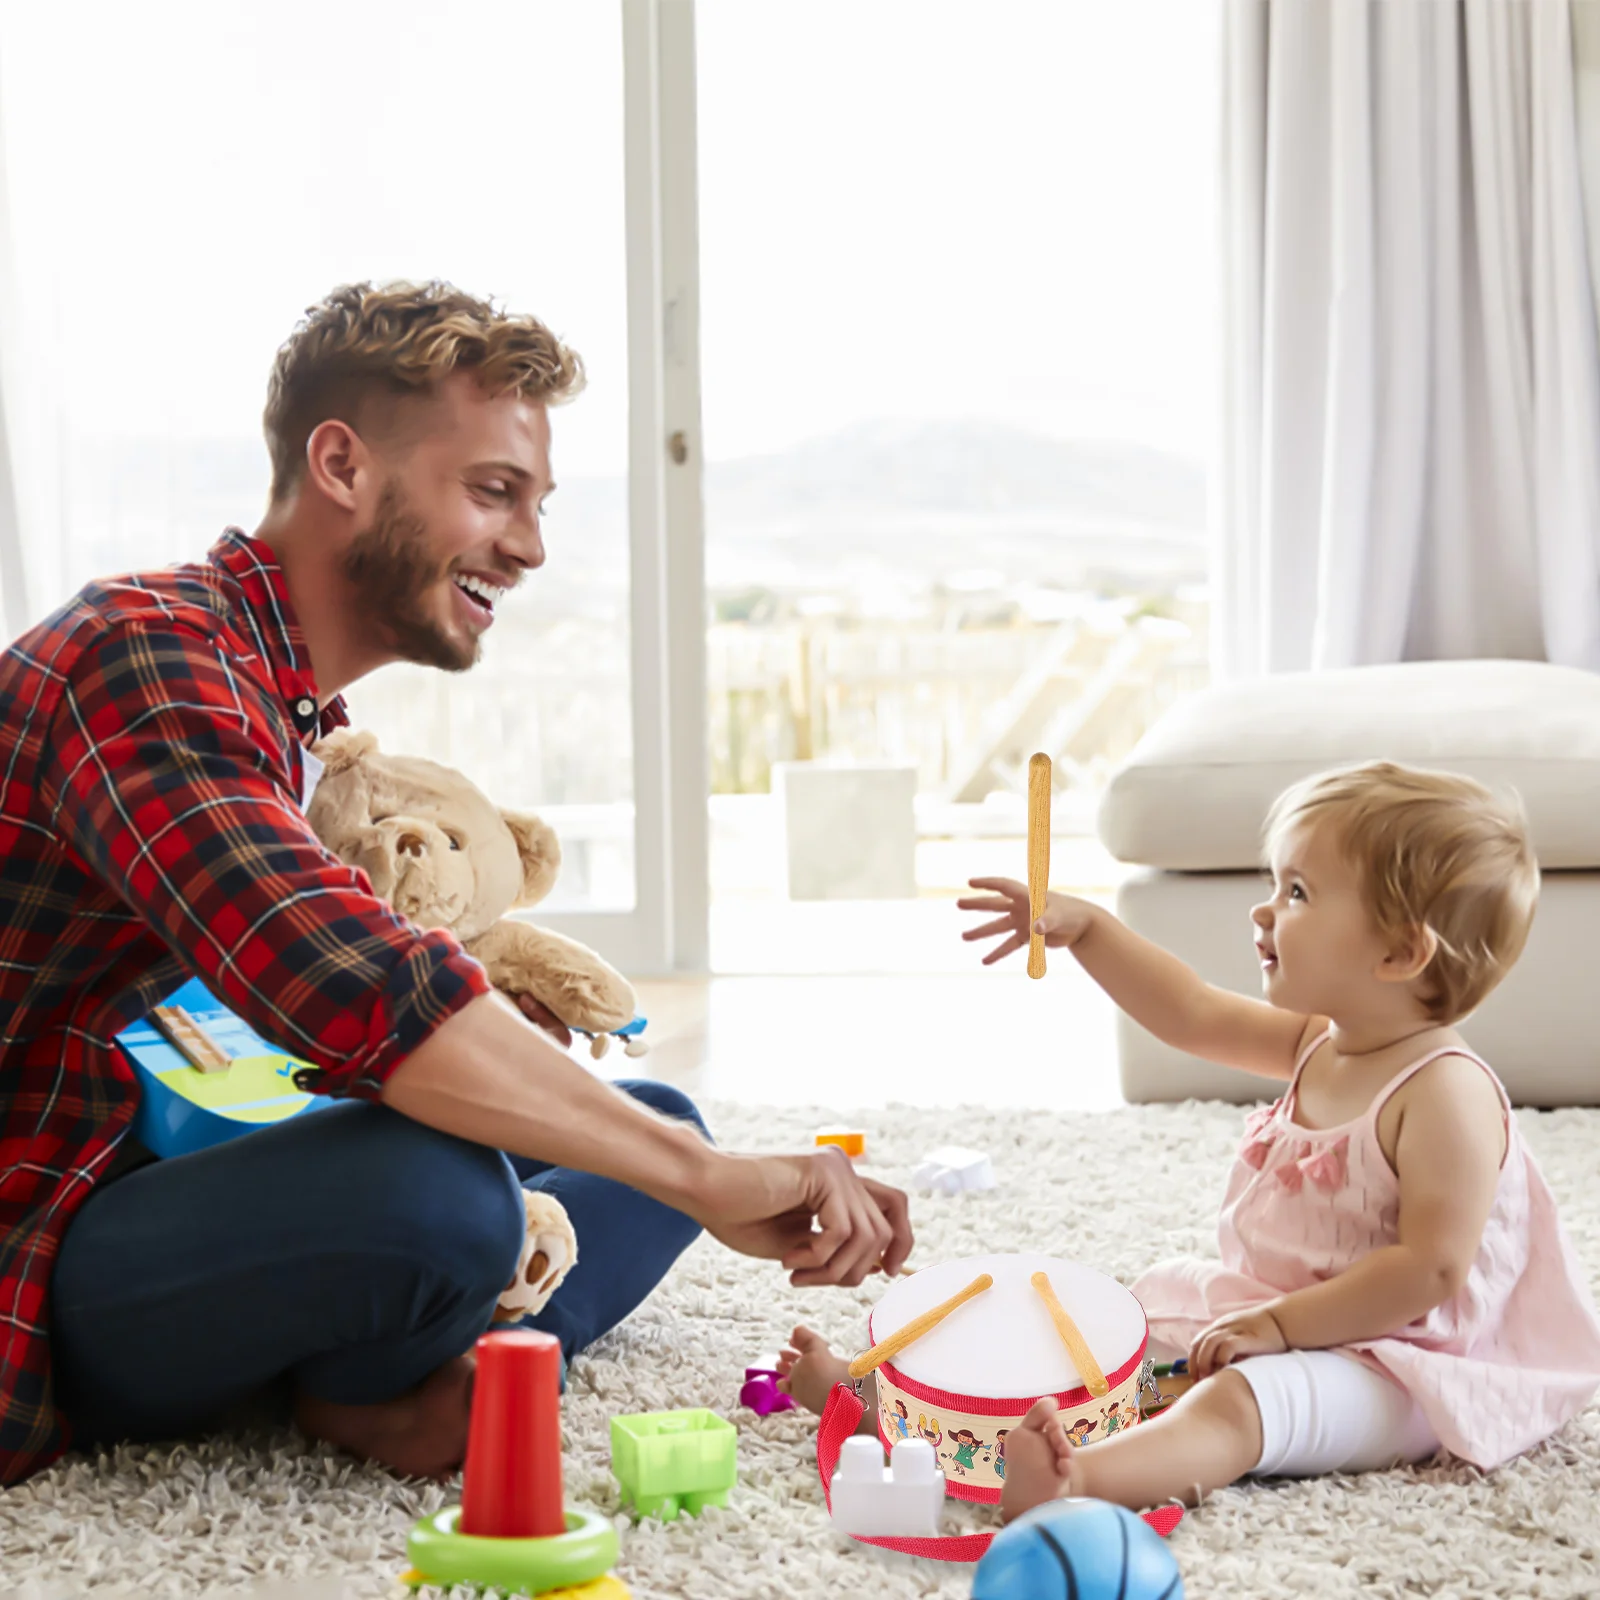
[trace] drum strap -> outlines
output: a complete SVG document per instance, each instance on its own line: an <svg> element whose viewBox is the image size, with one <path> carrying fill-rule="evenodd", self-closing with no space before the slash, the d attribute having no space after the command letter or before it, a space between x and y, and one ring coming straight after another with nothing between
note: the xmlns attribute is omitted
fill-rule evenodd
<svg viewBox="0 0 1600 1600"><path fill-rule="evenodd" d="M864 1402L850 1385L840 1383L833 1388L819 1428L817 1440L817 1461L825 1499L831 1513L831 1484L845 1440L855 1433L864 1412ZM976 1562L983 1557L995 1536L991 1532L962 1535L926 1537L855 1537L865 1544L928 1559L957 1562ZM1168 1536L1183 1516L1182 1506L1168 1505L1143 1512L1144 1519L1162 1536Z"/></svg>

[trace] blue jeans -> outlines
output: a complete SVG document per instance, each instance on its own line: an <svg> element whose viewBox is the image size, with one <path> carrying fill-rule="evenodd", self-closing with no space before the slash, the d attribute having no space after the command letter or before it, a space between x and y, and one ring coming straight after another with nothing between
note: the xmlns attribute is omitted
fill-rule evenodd
<svg viewBox="0 0 1600 1600"><path fill-rule="evenodd" d="M566 1207L579 1241L579 1260L548 1306L524 1323L557 1335L567 1359L624 1319L648 1296L700 1229L685 1215L614 1181L518 1158L428 1128L382 1106L348 1101L198 1153L137 1168L92 1194L67 1231L50 1290L57 1401L72 1423L75 1442L170 1438L215 1425L260 1396L293 1387L328 1401L365 1405L396 1398L471 1345L486 1328L515 1267L526 1225L519 1185L548 1191ZM635 1080L616 1087L666 1115L704 1125L689 1098L665 1085Z"/></svg>

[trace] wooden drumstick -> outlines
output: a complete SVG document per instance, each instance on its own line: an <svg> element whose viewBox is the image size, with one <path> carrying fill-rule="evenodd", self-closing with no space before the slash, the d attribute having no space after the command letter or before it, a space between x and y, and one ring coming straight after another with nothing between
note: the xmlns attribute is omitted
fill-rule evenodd
<svg viewBox="0 0 1600 1600"><path fill-rule="evenodd" d="M1109 1385L1098 1363L1077 1326L1061 1304L1046 1273L1040 1270L1031 1276L1030 1282L1049 1310L1057 1330L1090 1394L1098 1398L1109 1394Z"/></svg>
<svg viewBox="0 0 1600 1600"><path fill-rule="evenodd" d="M1044 936L1034 927L1045 914L1049 874L1051 834L1050 814L1052 793L1052 765L1049 755L1036 752L1029 760L1028 828L1028 881L1030 916L1030 934L1027 970L1029 978L1042 978L1046 972Z"/></svg>
<svg viewBox="0 0 1600 1600"><path fill-rule="evenodd" d="M965 1302L992 1287L994 1280L989 1274L981 1274L962 1290L945 1301L917 1317L868 1351L858 1356L849 1364L849 1375L854 1380L861 1379L927 1333Z"/></svg>

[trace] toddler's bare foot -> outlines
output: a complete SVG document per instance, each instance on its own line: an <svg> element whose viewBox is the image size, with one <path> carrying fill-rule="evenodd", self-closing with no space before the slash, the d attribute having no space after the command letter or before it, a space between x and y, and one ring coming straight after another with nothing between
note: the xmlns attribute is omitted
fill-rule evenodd
<svg viewBox="0 0 1600 1600"><path fill-rule="evenodd" d="M848 1382L848 1362L833 1353L824 1338L801 1325L793 1330L789 1347L779 1355L777 1369L781 1375L778 1390L792 1395L797 1405L819 1415L824 1411L831 1391L837 1383Z"/></svg>
<svg viewBox="0 0 1600 1600"><path fill-rule="evenodd" d="M1055 1400L1041 1399L1030 1410L1021 1423L1008 1434L1005 1443L1006 1474L1001 1499L1002 1520L1006 1522L1047 1501L1073 1494L1074 1446L1070 1443Z"/></svg>

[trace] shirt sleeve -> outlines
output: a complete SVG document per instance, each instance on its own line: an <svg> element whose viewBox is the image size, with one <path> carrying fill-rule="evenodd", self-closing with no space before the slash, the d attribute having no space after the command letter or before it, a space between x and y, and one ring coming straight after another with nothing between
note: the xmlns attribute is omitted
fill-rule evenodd
<svg viewBox="0 0 1600 1600"><path fill-rule="evenodd" d="M482 968L447 931L416 929L375 895L365 874L337 860L319 842L296 805L288 720L271 689L225 643L197 627L140 622L112 628L73 666L56 716L39 786L54 830L90 872L146 921L184 965L263 1036L322 1071L318 1092L376 1099L390 1073L450 1015L491 987Z"/></svg>

